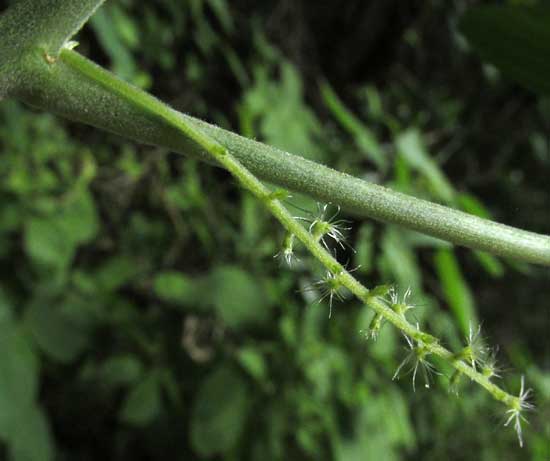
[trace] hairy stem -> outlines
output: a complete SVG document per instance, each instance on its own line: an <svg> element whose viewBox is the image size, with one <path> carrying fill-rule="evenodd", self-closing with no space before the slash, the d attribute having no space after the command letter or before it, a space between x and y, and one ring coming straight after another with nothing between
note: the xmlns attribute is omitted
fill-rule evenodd
<svg viewBox="0 0 550 461"><path fill-rule="evenodd" d="M203 129L203 125L191 121L148 94L118 79L114 76L87 61L75 53L64 50L61 55L62 62L78 73L82 81L92 81L116 99L123 100L144 118L161 122L179 132L185 137L190 139L199 146L219 164L229 171L241 184L246 189L262 201L275 218L281 223L288 232L296 236L319 262L338 279L339 283L345 287L359 299L412 339L423 344L426 350L448 362L455 368L486 389L496 399L511 407L519 405L517 397L508 394L451 352L440 345L435 337L421 331L388 306L384 300L372 294L342 265L292 216L276 195L269 189L235 157L233 150L212 137L208 131Z"/></svg>
<svg viewBox="0 0 550 461"><path fill-rule="evenodd" d="M49 64L37 50L25 60L25 70L31 78L18 88L14 95L29 104L80 122L86 123L146 144L166 147L174 151L195 156L202 160L227 167L214 157L187 132L177 129L172 121L204 134L209 138L229 150L238 161L258 178L294 191L301 192L321 201L334 203L357 215L397 224L461 245L536 264L550 265L550 237L500 224L430 202L405 195L334 170L322 165L240 136L169 108L154 97L147 95L148 105L162 107L168 118L146 112L134 101L113 93L111 86L126 89L128 85L74 51L63 50L57 62Z"/></svg>
<svg viewBox="0 0 550 461"><path fill-rule="evenodd" d="M51 55L56 55L67 41L80 30L94 12L106 0L80 0L76 1L56 0L21 0L12 7L8 9L0 24L0 29L3 43L0 48L5 49L9 47L20 52L24 46L43 45Z"/></svg>
<svg viewBox="0 0 550 461"><path fill-rule="evenodd" d="M105 0L19 0L0 17L0 100L10 95L20 87L31 85L34 77L20 67L27 54L37 47L42 48L51 59L55 58L59 53L61 49L73 35L77 33L95 11Z"/></svg>

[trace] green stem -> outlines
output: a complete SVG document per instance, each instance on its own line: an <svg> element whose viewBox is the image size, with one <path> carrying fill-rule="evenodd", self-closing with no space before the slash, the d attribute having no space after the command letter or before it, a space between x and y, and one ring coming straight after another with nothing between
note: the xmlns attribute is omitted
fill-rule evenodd
<svg viewBox="0 0 550 461"><path fill-rule="evenodd" d="M4 13L0 17L0 100L16 91L18 87L28 84L33 77L21 69L21 63L25 56L37 47L41 47L52 58L56 57L67 42L86 22L95 11L105 0L19 0Z"/></svg>
<svg viewBox="0 0 550 461"><path fill-rule="evenodd" d="M56 0L20 0L12 7L8 9L6 16L2 18L2 36L3 43L1 47L5 49L8 45L21 52L22 42L28 45L40 45L45 47L51 55L57 55L65 43L80 30L90 17L105 0L80 0L76 1ZM13 43L5 43L8 39ZM10 40L16 38L17 42Z"/></svg>
<svg viewBox="0 0 550 461"><path fill-rule="evenodd" d="M261 179L288 189L306 194L318 200L339 205L354 214L400 225L464 246L527 262L550 266L550 237L522 230L487 220L433 203L402 194L386 188L336 171L322 165L240 136L174 110L149 95L139 97L147 99L147 103L162 109L168 118L144 112L135 102L112 92L104 83L107 79L113 87L125 88L130 86L75 52L64 49L57 63L49 65L37 51L26 60L26 71L29 76L14 92L17 97L29 104L66 117L104 129L149 145L162 146L181 153L193 155L204 161L224 166L221 162L213 160L208 151L193 139L189 131L179 131L172 121L201 132L229 150L245 168Z"/></svg>
<svg viewBox="0 0 550 461"><path fill-rule="evenodd" d="M439 344L436 338L419 330L408 322L405 318L394 311L380 298L370 294L368 289L356 279L299 223L282 204L277 195L265 186L234 156L232 151L182 116L152 96L118 79L114 76L87 61L75 53L62 51L61 60L80 73L80 80L88 79L101 86L107 92L126 102L142 113L144 117L163 122L178 131L184 136L191 139L215 159L217 163L229 171L243 186L264 203L271 213L284 227L288 232L296 236L317 260L338 279L339 283L405 334L422 344L432 354L440 357L489 391L493 397L511 407L518 404L518 398L505 392L480 373L475 370Z"/></svg>

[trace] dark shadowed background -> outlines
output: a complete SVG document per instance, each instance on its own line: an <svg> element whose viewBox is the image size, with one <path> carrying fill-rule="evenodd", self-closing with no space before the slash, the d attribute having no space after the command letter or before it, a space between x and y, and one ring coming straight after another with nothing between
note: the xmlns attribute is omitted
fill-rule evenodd
<svg viewBox="0 0 550 461"><path fill-rule="evenodd" d="M298 245L298 260L291 269L274 259L285 235L278 224L224 172L159 148L146 147L30 109L10 100L0 103L0 441L0 459L20 461L205 459L244 460L550 460L550 270L473 252L393 226L340 214L350 221L349 248L337 252L368 286L394 282L402 294L410 286L417 320L456 351L472 326L481 321L488 344L498 346L504 387L516 394L522 373L534 391L537 409L525 430L526 447L519 449L514 431L503 427L505 409L477 386L460 382L457 396L448 390L451 371L443 365L428 390L420 378L414 393L409 375L392 382L393 373L406 354L402 337L386 325L376 343L363 338L373 313L353 299L335 303L329 320L327 303L311 288L323 273ZM78 36L80 52L179 109L238 132L398 190L533 231L550 235L550 100L521 88L475 54L458 27L460 16L477 1L413 1L193 0L109 0ZM296 194L291 201L297 216L308 217L318 205Z"/></svg>

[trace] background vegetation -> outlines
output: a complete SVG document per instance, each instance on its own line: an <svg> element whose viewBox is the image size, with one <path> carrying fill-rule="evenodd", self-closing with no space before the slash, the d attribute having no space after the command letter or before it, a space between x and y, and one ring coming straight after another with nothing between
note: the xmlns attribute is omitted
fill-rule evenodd
<svg viewBox="0 0 550 461"><path fill-rule="evenodd" d="M310 287L322 274L304 253L290 270L273 259L285 236L270 216L224 172L163 150L137 146L113 136L37 112L10 100L0 105L0 420L1 458L17 460L108 459L392 460L397 459L550 459L550 358L548 292L549 271L457 248L414 232L342 215L351 221L350 248L339 252L369 285L396 282L402 293L411 286L419 320L456 350L471 323L481 319L490 344L499 344L506 388L517 391L521 372L536 392L537 412L531 415L522 452L512 431L504 430L501 409L481 390L462 382L458 398L449 393L448 376L439 376L432 387L413 390L409 379L391 380L405 353L402 338L388 327L374 344L363 337L373 314L353 300L335 304L333 315ZM372 1L322 2L314 8L307 1L124 0L107 2L79 37L80 51L176 107L249 136L396 189L537 232L550 234L548 175L550 168L550 101L518 87L476 56L458 30L459 18L474 1ZM295 195L296 215L309 216L302 209L316 211L316 203Z"/></svg>

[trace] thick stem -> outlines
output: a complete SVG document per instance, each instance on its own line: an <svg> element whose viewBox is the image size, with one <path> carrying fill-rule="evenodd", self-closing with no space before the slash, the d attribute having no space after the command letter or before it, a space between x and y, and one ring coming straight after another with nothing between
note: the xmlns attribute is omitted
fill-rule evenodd
<svg viewBox="0 0 550 461"><path fill-rule="evenodd" d="M20 55L24 48L30 46L44 46L51 55L57 55L65 43L77 33L95 11L106 0L80 0L76 1L58 0L20 0L3 15L0 22L0 29L2 33L2 43L0 48L10 48L17 51Z"/></svg>
<svg viewBox="0 0 550 461"><path fill-rule="evenodd" d="M95 11L105 0L20 0L0 16L0 99L10 95L20 87L32 85L33 77L24 71L21 67L21 63L26 55L38 47L42 48L51 60L57 57L60 51L73 35L77 33Z"/></svg>
<svg viewBox="0 0 550 461"><path fill-rule="evenodd" d="M550 237L510 227L423 200L408 196L336 171L322 165L240 136L169 108L155 98L147 95L150 103L164 107L171 117L199 130L226 148L253 174L266 181L310 196L321 201L337 204L354 214L400 225L461 245L536 264L550 265ZM56 64L49 64L37 54L27 61L27 70L32 76L24 87L19 88L17 96L29 104L106 130L146 144L162 146L178 152L195 156L207 162L213 162L209 154L186 133L178 130L163 118L144 113L135 101L122 98L112 93L105 83L106 79L121 87L128 85L72 50L63 50Z"/></svg>
<svg viewBox="0 0 550 461"><path fill-rule="evenodd" d="M517 398L507 393L489 381L486 377L455 357L453 353L439 345L436 338L419 330L408 322L405 317L392 310L383 300L373 295L338 262L289 212L277 197L265 186L234 156L231 150L207 133L196 123L181 115L148 94L120 80L72 52L64 52L61 57L63 61L79 72L78 78L95 82L116 99L125 101L144 117L173 128L202 148L204 152L232 174L248 190L264 203L269 210L288 232L296 236L319 262L338 279L339 283L405 334L422 344L432 354L440 357L489 391L493 397L511 407L518 405ZM51 64L55 69L61 63Z"/></svg>

